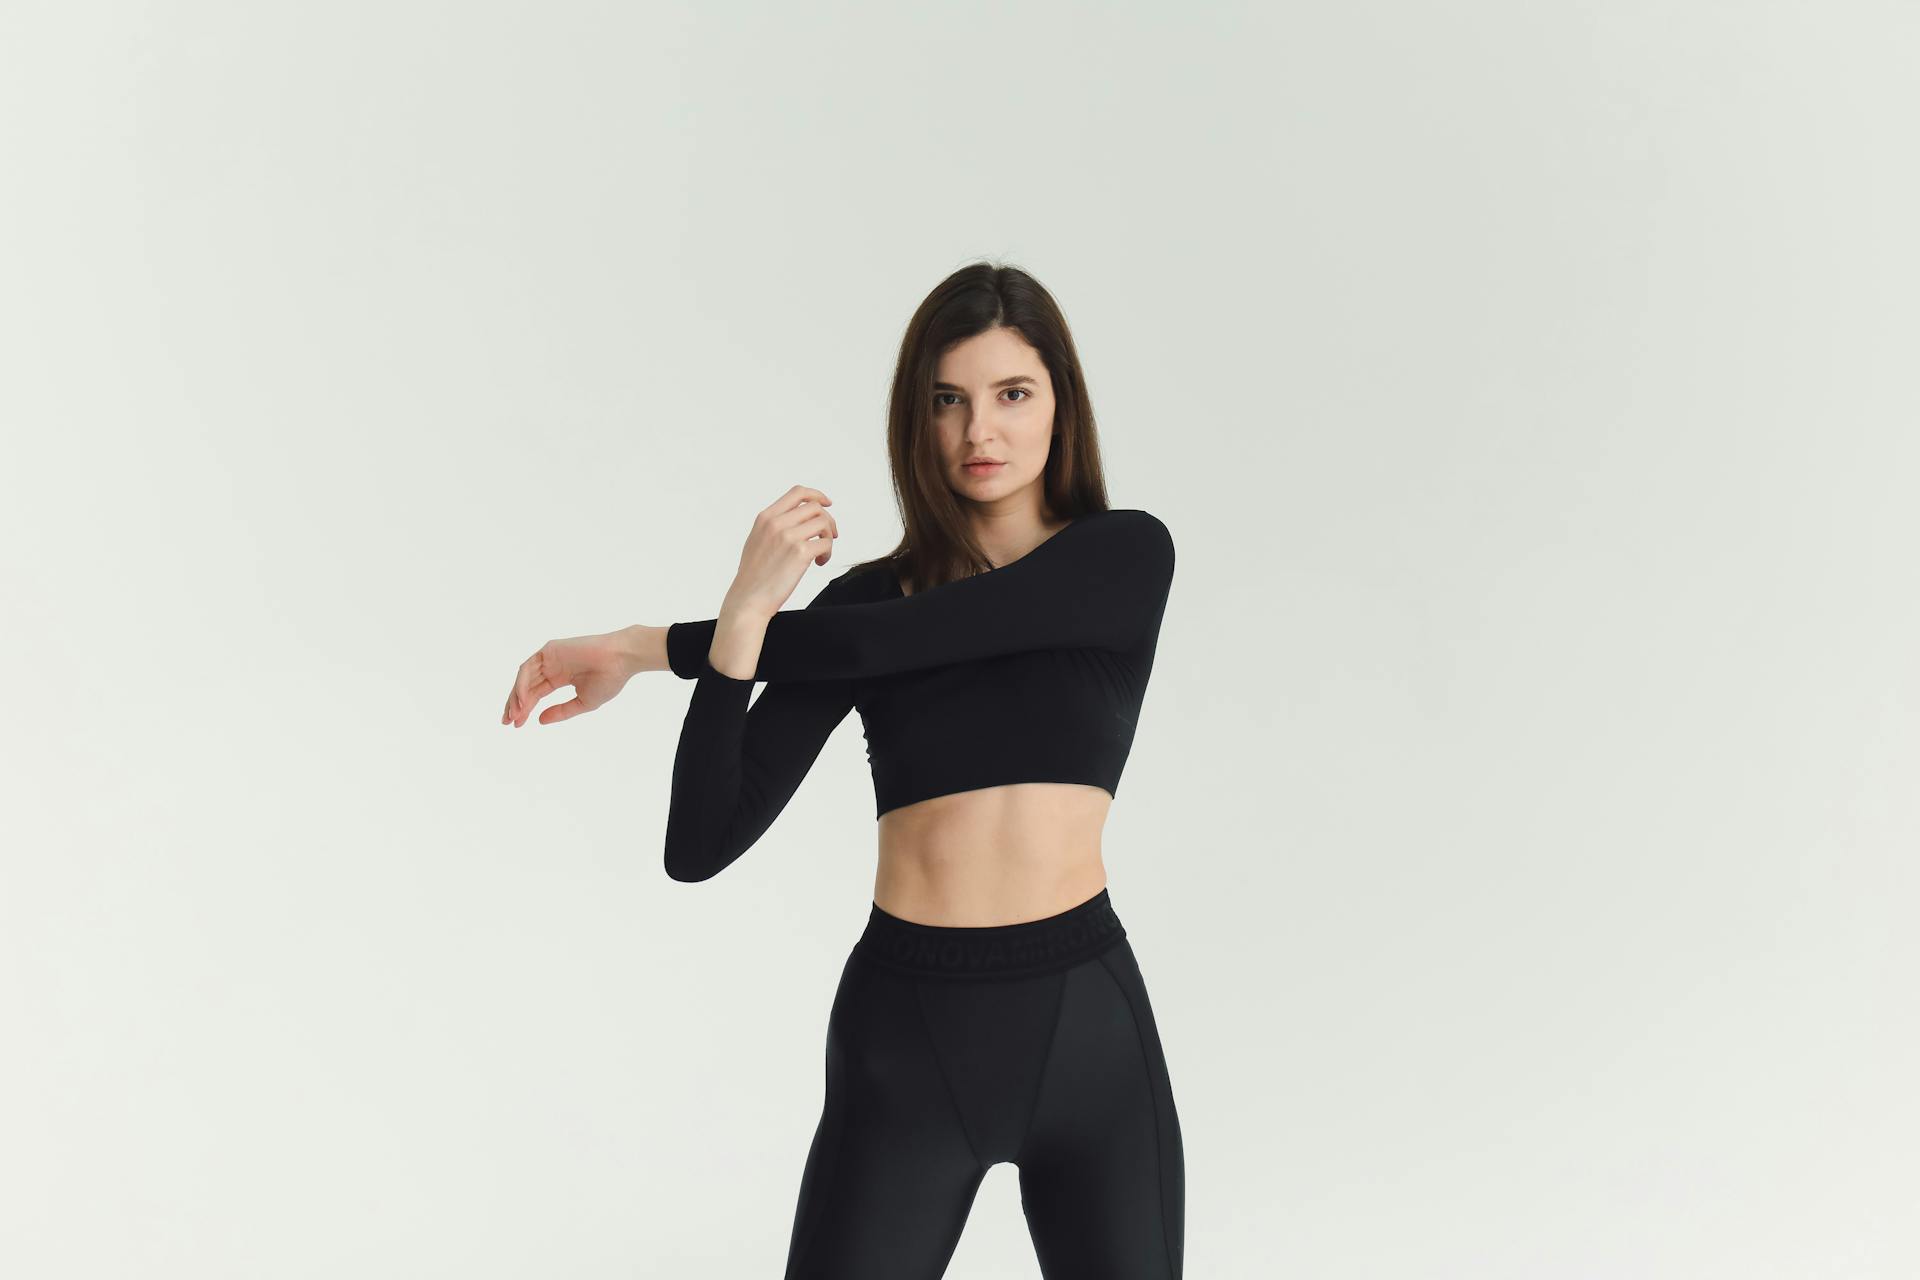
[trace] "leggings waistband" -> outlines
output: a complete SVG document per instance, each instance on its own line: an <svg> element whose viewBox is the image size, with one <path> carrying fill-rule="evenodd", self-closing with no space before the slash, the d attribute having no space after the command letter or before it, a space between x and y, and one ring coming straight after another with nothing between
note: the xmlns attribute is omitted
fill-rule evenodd
<svg viewBox="0 0 1920 1280"><path fill-rule="evenodd" d="M1063 912L1036 920L996 926L934 926L903 920L873 904L865 930L855 945L856 953L885 968L918 977L963 978L1023 977L1058 971L1094 957L1127 935L1111 904L1108 889L1104 887L1093 897Z"/></svg>

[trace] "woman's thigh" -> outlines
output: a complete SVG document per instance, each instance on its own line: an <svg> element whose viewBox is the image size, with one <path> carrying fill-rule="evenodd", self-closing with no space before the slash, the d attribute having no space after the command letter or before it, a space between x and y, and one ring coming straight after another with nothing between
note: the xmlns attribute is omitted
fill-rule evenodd
<svg viewBox="0 0 1920 1280"><path fill-rule="evenodd" d="M1050 1057L1019 1162L1023 1207L1045 1280L1178 1280L1182 1273L1184 1218L1184 1164L1181 1134L1166 1062L1141 970L1126 940L1068 971Z"/></svg>
<svg viewBox="0 0 1920 1280"><path fill-rule="evenodd" d="M855 957L845 967L829 1018L823 1110L805 1163L785 1274L786 1280L936 1280L945 1272L985 1172L971 1148L941 1073L912 981L874 969Z"/></svg>

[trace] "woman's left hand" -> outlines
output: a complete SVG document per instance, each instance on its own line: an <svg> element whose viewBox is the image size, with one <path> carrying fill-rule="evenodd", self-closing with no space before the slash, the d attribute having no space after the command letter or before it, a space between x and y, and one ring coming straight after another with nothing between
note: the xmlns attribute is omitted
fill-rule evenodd
<svg viewBox="0 0 1920 1280"><path fill-rule="evenodd" d="M520 665L503 711L502 724L523 725L541 698L557 689L571 685L576 692L573 699L547 708L539 714L539 724L551 724L597 708L613 698L642 666L637 661L632 627L618 632L549 641Z"/></svg>

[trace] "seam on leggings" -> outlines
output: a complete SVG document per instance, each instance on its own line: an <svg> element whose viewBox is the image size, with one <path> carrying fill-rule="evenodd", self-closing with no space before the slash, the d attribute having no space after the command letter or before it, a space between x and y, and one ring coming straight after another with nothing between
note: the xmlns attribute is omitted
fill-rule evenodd
<svg viewBox="0 0 1920 1280"><path fill-rule="evenodd" d="M1044 1088L1062 1017L1065 993L1071 969L1060 972L1055 1012L1028 1116L1013 1161L1017 1165L1021 1163L1030 1135L1032 1126Z"/></svg>
<svg viewBox="0 0 1920 1280"><path fill-rule="evenodd" d="M916 1007L929 1052L954 1111L955 1117L964 1141L978 1168L984 1173L986 1168L972 1142L961 1107L949 1081L937 1044L932 1034L923 1003L921 983L911 982Z"/></svg>
<svg viewBox="0 0 1920 1280"><path fill-rule="evenodd" d="M1165 1183L1164 1154L1161 1147L1161 1127L1154 1067L1146 1046L1144 1029L1132 997L1113 969L1106 951L1097 958L1124 999L1135 1027L1137 1040L1140 1047L1145 1082L1152 1109L1156 1156L1155 1178L1160 1202L1163 1241L1170 1278L1180 1274L1173 1262L1165 1201Z"/></svg>

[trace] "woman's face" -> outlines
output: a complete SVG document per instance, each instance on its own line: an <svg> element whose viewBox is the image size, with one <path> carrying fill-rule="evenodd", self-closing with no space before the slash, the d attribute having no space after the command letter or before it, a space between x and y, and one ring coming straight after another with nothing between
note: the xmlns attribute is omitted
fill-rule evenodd
<svg viewBox="0 0 1920 1280"><path fill-rule="evenodd" d="M1039 355L1016 330L996 327L955 345L941 357L936 368L931 417L948 483L962 498L977 503L997 503L1041 481L1051 446L1055 406L1050 378ZM989 458L998 465L970 466L972 459Z"/></svg>

